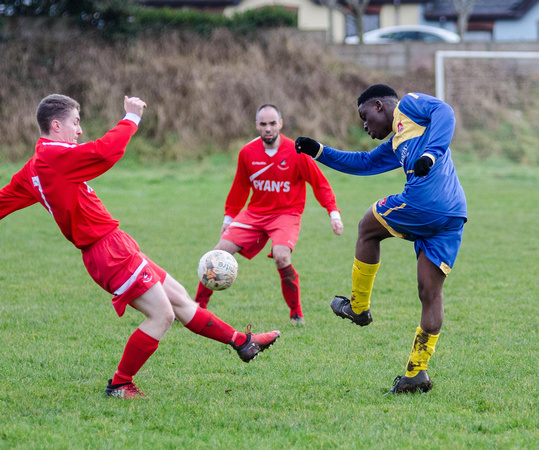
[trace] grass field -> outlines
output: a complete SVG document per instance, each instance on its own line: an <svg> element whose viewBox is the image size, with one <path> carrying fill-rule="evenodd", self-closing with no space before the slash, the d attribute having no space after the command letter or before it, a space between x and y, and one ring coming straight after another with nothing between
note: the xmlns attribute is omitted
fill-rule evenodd
<svg viewBox="0 0 539 450"><path fill-rule="evenodd" d="M333 316L328 304L334 294L349 295L358 219L377 198L401 191L405 176L399 172L361 179L324 169L336 192L345 227L344 236L333 236L327 216L310 193L293 262L301 277L306 329L292 328L274 265L263 253L249 262L239 256L240 274L234 287L213 296L209 309L238 329L251 322L255 332L279 329L282 335L275 346L247 365L228 347L192 334L175 322L157 351L136 377L137 384L150 398L137 401L117 401L101 394L117 364L126 341L143 317L132 309L120 320L115 314L108 294L95 285L85 271L78 251L66 241L42 206L34 206L0 221L0 448L205 448L299 449L304 448L539 448L538 381L539 354L537 341L539 250L536 215L539 208L539 169L496 162L482 163L457 159L458 172L468 197L469 218L459 259L445 286L445 323L428 371L436 386L428 395L385 396L395 376L403 373L421 311L416 292L415 256L412 243L394 239L382 243L382 262L372 298L373 325L362 329ZM123 160L106 175L90 183L124 229L138 241L142 250L179 280L195 295L197 259L218 241L224 200L233 176L234 162L217 157L203 162L141 168ZM6 185L18 165L0 166L0 186Z"/></svg>

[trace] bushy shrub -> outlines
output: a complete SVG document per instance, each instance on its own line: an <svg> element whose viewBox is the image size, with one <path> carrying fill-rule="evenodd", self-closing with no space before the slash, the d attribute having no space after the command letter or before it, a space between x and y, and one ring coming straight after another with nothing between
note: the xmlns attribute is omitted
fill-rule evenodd
<svg viewBox="0 0 539 450"><path fill-rule="evenodd" d="M226 27L230 20L225 16L221 14L203 12L192 9L150 8L141 8L135 13L133 24L139 30L154 30L164 32L181 29L194 31L205 35L215 28Z"/></svg>
<svg viewBox="0 0 539 450"><path fill-rule="evenodd" d="M109 39L117 35L133 34L134 30L131 24L132 16L138 3L133 0L10 0L1 0L0 16L14 17L21 16L59 18L69 18L79 26L97 30L104 37Z"/></svg>
<svg viewBox="0 0 539 450"><path fill-rule="evenodd" d="M274 6L250 10L234 14L231 18L222 14L210 13L187 8L182 9L160 8L140 8L133 14L133 26L137 27L139 31L154 30L165 32L172 30L188 30L207 35L216 28L227 28L241 33L252 32L261 28L293 27L297 27L297 14L281 6Z"/></svg>
<svg viewBox="0 0 539 450"><path fill-rule="evenodd" d="M240 13L236 13L232 18L230 28L234 30L243 31L254 31L260 28L293 27L297 27L297 13L289 10L282 6L274 6L272 7L265 7L257 9L253 9Z"/></svg>
<svg viewBox="0 0 539 450"><path fill-rule="evenodd" d="M132 36L144 31L151 30L162 32L173 30L187 30L207 35L217 28L226 28L243 33L252 32L260 28L297 27L297 13L278 5L259 8L235 14L230 18L220 13L207 12L186 8L179 9L143 7L133 0L25 0L0 0L0 16L24 16L31 17L68 18L81 27L98 31L101 36L108 40L119 37Z"/></svg>

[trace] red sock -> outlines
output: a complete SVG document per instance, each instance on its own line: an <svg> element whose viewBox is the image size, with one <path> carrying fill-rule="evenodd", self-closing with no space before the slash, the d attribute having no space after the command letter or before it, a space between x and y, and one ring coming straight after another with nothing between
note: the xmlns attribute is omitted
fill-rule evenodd
<svg viewBox="0 0 539 450"><path fill-rule="evenodd" d="M199 307L191 321L186 326L187 329L197 334L217 341L223 343L237 346L243 344L247 338L245 334L236 332L234 328L224 322L208 310Z"/></svg>
<svg viewBox="0 0 539 450"><path fill-rule="evenodd" d="M160 342L137 328L137 330L132 334L127 343L122 357L117 370L113 377L112 384L118 384L130 382L136 374L149 358L157 349Z"/></svg>
<svg viewBox="0 0 539 450"><path fill-rule="evenodd" d="M206 309L207 309L207 305L213 292L212 290L206 287L200 282L199 282L196 294L194 300L198 303L201 308Z"/></svg>
<svg viewBox="0 0 539 450"><path fill-rule="evenodd" d="M281 278L281 284L283 296L290 310L290 317L297 314L301 317L303 317L300 300L300 291L299 276L291 264L289 266L278 270Z"/></svg>

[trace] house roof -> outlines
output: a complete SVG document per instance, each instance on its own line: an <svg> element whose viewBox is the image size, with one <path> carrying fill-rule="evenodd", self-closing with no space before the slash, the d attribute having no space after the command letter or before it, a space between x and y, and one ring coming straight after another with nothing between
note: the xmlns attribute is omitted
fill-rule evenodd
<svg viewBox="0 0 539 450"><path fill-rule="evenodd" d="M158 7L170 7L174 8L189 7L200 9L221 9L230 6L238 5L243 0L141 0L140 2L143 6Z"/></svg>
<svg viewBox="0 0 539 450"><path fill-rule="evenodd" d="M476 0L470 20L483 21L506 19L518 19L522 17L534 6L539 2L539 0ZM141 0L140 3L145 6L182 8L180 7L190 7L200 9L222 9L229 6L236 6L244 0ZM457 19L457 14L451 1L445 0L400 0L400 4L421 4L425 5L425 19L430 20L438 20L442 17L449 19ZM369 5L371 7L386 5L394 5L396 0L370 0ZM314 3L321 4L322 0L310 0Z"/></svg>
<svg viewBox="0 0 539 450"><path fill-rule="evenodd" d="M369 6L390 5L395 5L395 0L371 0L368 2ZM433 0L400 0L400 4L425 4L430 2Z"/></svg>
<svg viewBox="0 0 539 450"><path fill-rule="evenodd" d="M470 19L472 21L476 20L481 21L507 19L519 19L525 15L531 8L537 4L539 0L477 0L474 6ZM456 19L457 13L452 3L445 0L432 0L425 3L425 18L428 20L438 20L442 17L450 19Z"/></svg>

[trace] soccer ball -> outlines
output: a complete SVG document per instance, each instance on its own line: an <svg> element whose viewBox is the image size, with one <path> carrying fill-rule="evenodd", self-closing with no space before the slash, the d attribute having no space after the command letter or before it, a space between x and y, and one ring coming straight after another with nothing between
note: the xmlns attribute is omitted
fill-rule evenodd
<svg viewBox="0 0 539 450"><path fill-rule="evenodd" d="M198 265L198 276L202 284L211 290L218 291L224 290L230 287L236 280L238 272L238 263L232 254L222 250L211 250L202 256Z"/></svg>

